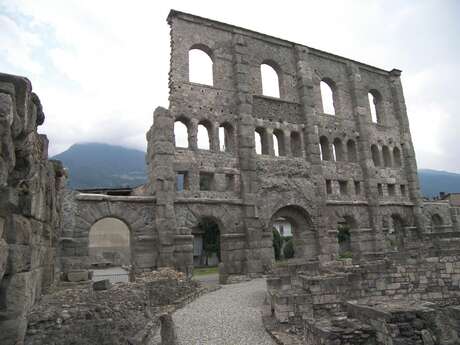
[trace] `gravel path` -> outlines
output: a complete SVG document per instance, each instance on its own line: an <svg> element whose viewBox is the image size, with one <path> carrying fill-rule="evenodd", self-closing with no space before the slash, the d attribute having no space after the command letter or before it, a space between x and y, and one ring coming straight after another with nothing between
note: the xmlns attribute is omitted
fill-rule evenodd
<svg viewBox="0 0 460 345"><path fill-rule="evenodd" d="M265 330L261 320L261 312L266 286L265 279L257 279L247 282L223 286L221 289L203 296L173 314L178 338L180 345L274 345L275 343Z"/></svg>

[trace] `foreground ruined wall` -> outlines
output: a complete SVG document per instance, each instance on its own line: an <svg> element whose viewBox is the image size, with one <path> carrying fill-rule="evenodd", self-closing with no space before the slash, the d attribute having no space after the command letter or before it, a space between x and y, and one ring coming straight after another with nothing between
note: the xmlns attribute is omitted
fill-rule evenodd
<svg viewBox="0 0 460 345"><path fill-rule="evenodd" d="M60 225L60 201L59 194L64 178L64 170L58 161L49 161L47 156L48 142L46 136L37 133L37 127L45 121L39 98L32 91L31 83L25 78L0 73L0 344L20 344L27 326L25 315L42 293L52 286L56 278L56 249Z"/></svg>

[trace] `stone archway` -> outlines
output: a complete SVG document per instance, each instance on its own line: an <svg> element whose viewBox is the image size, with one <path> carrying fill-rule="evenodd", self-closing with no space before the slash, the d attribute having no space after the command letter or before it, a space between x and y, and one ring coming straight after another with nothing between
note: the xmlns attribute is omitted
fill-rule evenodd
<svg viewBox="0 0 460 345"><path fill-rule="evenodd" d="M127 266L131 264L131 232L127 224L123 221L117 218L111 217L105 217L93 223L89 231L89 239L88 244L90 260L95 264L106 262L116 266Z"/></svg>
<svg viewBox="0 0 460 345"><path fill-rule="evenodd" d="M193 267L208 267L217 266L221 260L221 246L220 229L218 224L214 219L207 217L202 217L196 227L192 228L193 244Z"/></svg>
<svg viewBox="0 0 460 345"><path fill-rule="evenodd" d="M299 258L311 260L317 260L319 252L319 249L316 231L314 231L314 225L308 212L300 206L294 205L288 205L277 210L272 216L269 225L269 229L271 229L275 226L273 224L280 219L287 220L291 225L292 237L294 252L294 258Z"/></svg>

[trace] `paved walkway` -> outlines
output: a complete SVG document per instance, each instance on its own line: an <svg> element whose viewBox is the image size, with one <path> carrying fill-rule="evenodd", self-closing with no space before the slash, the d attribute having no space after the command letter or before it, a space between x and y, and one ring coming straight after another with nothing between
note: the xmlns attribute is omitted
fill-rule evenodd
<svg viewBox="0 0 460 345"><path fill-rule="evenodd" d="M221 289L203 296L173 314L178 338L180 345L274 345L275 343L265 330L261 320L261 312L266 286L265 279L257 279L247 282L223 286Z"/></svg>

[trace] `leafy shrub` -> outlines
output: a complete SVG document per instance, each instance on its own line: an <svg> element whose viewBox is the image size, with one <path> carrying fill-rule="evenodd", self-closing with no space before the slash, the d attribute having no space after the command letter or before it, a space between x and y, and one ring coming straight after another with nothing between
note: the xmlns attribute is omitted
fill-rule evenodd
<svg viewBox="0 0 460 345"><path fill-rule="evenodd" d="M273 229L273 246L274 250L275 260L280 260L281 254L281 249L283 240L281 236L277 230L275 229Z"/></svg>

